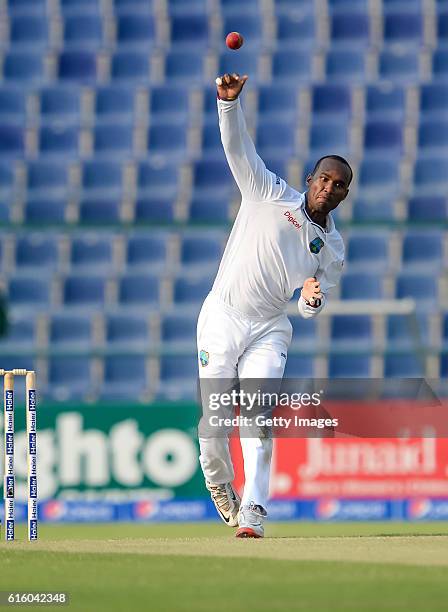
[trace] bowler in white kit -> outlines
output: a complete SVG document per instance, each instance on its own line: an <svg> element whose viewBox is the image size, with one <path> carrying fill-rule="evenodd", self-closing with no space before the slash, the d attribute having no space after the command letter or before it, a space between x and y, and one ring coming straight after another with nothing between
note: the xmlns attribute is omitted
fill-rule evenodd
<svg viewBox="0 0 448 612"><path fill-rule="evenodd" d="M306 179L308 191L301 193L292 188L280 177L268 170L256 151L247 130L239 99L239 95L248 77L227 74L217 79L219 125L226 158L242 197L241 205L225 249L214 284L202 307L197 324L199 375L201 379L282 379L293 329L286 315L286 308L296 288L302 288L297 310L303 318L314 318L324 307L328 291L339 282L344 259L344 244L330 213L347 197L352 171L348 162L340 156L327 156L318 161L313 171ZM219 514L227 525L237 528L236 537L264 537L263 521L267 514L267 506L272 443L272 437L241 437L245 477L244 493L241 500L232 485L234 474L227 436L203 436L199 425L200 461L208 489Z"/></svg>

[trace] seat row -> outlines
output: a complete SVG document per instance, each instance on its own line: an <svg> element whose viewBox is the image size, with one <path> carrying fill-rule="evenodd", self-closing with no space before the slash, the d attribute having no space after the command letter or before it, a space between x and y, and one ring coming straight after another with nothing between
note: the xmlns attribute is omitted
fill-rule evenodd
<svg viewBox="0 0 448 612"><path fill-rule="evenodd" d="M186 356L174 355L150 358L140 355L111 355L103 358L86 355L61 356L37 359L26 355L13 357L6 354L1 356L6 368L19 367L37 371L40 399L61 401L82 400L148 401L152 399L184 400L197 398L197 372L198 368L196 356L194 352ZM409 353L405 354L398 352L382 355L336 352L324 357L318 357L289 354L284 377L291 378L366 378L379 376L389 378L422 377L427 369L426 360ZM448 356L435 357L438 375L445 378L448 373Z"/></svg>

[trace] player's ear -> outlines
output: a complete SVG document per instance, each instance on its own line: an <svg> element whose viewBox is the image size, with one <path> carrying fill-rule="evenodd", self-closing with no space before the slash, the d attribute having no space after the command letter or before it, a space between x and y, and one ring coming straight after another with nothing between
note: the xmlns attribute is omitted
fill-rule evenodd
<svg viewBox="0 0 448 612"><path fill-rule="evenodd" d="M308 174L306 178L306 182L307 186L311 186L310 185L313 179L313 175L312 174Z"/></svg>

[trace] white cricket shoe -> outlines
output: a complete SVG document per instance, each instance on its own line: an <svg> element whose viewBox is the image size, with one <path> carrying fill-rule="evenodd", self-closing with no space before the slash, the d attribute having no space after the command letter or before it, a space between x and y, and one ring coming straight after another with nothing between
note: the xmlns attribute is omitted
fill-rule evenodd
<svg viewBox="0 0 448 612"><path fill-rule="evenodd" d="M236 533L236 538L263 538L264 534L263 519L267 516L267 512L261 505L257 505L252 502L247 506L240 507L238 519L239 528Z"/></svg>
<svg viewBox="0 0 448 612"><path fill-rule="evenodd" d="M232 487L231 483L227 483L215 485L207 481L206 482L206 486L210 493L215 506L218 513L226 525L230 527L236 527L238 524L238 513L240 505L240 497Z"/></svg>

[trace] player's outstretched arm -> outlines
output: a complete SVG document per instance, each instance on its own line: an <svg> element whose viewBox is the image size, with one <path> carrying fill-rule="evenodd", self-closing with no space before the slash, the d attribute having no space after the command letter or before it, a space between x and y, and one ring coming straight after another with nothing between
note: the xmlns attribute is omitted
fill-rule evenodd
<svg viewBox="0 0 448 612"><path fill-rule="evenodd" d="M243 112L238 98L248 78L247 74L243 76L234 73L221 76L216 79L218 98L219 123L221 134L221 138L228 163L234 177L243 197L247 199L256 201L272 199L276 191L280 192L282 186L276 179L276 175L266 169L264 162L258 155L253 142L248 133Z"/></svg>

